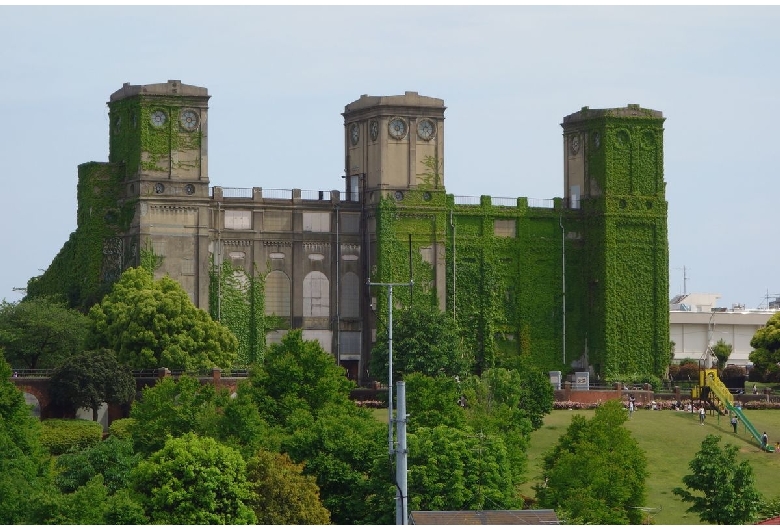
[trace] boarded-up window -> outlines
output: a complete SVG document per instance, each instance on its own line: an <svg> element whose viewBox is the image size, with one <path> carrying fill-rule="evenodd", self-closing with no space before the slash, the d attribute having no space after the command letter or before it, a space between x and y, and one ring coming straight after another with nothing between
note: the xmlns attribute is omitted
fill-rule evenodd
<svg viewBox="0 0 780 530"><path fill-rule="evenodd" d="M332 353L332 336L333 332L329 330L302 330L302 338L305 340L317 340L320 344L325 352Z"/></svg>
<svg viewBox="0 0 780 530"><path fill-rule="evenodd" d="M354 273L348 271L341 280L341 305L340 312L342 318L359 318L359 286L360 284L358 276Z"/></svg>
<svg viewBox="0 0 780 530"><path fill-rule="evenodd" d="M282 317L289 317L291 314L291 306L290 281L288 276L283 271L272 271L266 278L265 293L266 291L266 304L265 313L268 315L274 315Z"/></svg>
<svg viewBox="0 0 780 530"><path fill-rule="evenodd" d="M361 332L357 331L353 332L344 331L340 333L340 351L342 355L359 355L361 352Z"/></svg>
<svg viewBox="0 0 780 530"><path fill-rule="evenodd" d="M513 219L495 219L494 222L494 235L497 237L503 237L512 238L516 237L516 221Z"/></svg>
<svg viewBox="0 0 780 530"><path fill-rule="evenodd" d="M330 232L330 212L303 212L303 232Z"/></svg>
<svg viewBox="0 0 780 530"><path fill-rule="evenodd" d="M303 281L303 317L325 317L329 316L329 282L326 276L321 272L317 271L313 271L306 275Z"/></svg>
<svg viewBox="0 0 780 530"><path fill-rule="evenodd" d="M252 213L251 211L231 210L226 210L224 215L225 229L247 230L251 229L251 217Z"/></svg>

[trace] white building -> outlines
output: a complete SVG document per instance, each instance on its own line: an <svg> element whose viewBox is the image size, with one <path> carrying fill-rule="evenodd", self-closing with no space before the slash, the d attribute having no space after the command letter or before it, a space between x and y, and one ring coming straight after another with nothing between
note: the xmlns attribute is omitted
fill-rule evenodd
<svg viewBox="0 0 780 530"><path fill-rule="evenodd" d="M746 309L740 305L734 305L731 309L716 307L716 301L720 298L719 294L694 293L675 297L670 304L670 338L675 344L674 362L687 358L699 360L703 357L708 346L717 343L720 339L734 347L728 363L745 366L749 363L749 355L753 349L750 345L750 341L757 330L765 325L769 318L778 311L777 304L769 304L770 309Z"/></svg>

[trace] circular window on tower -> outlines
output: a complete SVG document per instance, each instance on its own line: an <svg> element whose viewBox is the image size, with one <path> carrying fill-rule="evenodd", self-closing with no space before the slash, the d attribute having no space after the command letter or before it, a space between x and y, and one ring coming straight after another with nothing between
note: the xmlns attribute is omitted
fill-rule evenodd
<svg viewBox="0 0 780 530"><path fill-rule="evenodd" d="M193 195L195 191L195 186L192 184L187 184L185 187L185 193L188 195Z"/></svg>
<svg viewBox="0 0 780 530"><path fill-rule="evenodd" d="M401 191L395 191L394 193L394 197L396 201L400 201L403 200L404 196L403 192Z"/></svg>
<svg viewBox="0 0 780 530"><path fill-rule="evenodd" d="M404 138L407 134L408 130L408 126L406 121L403 118L397 117L391 120L388 125L388 131L391 137L399 140Z"/></svg>
<svg viewBox="0 0 780 530"><path fill-rule="evenodd" d="M180 112L180 124L182 128L186 131L192 132L196 130L198 126L198 115L194 110L188 109Z"/></svg>
<svg viewBox="0 0 780 530"><path fill-rule="evenodd" d="M160 183L156 183L154 189L154 190L156 194L160 194L164 193L165 189L165 188L164 184Z"/></svg>
<svg viewBox="0 0 780 530"><path fill-rule="evenodd" d="M155 127L161 127L165 124L167 120L167 116L164 111L160 110L156 110L150 115L150 120L151 124Z"/></svg>

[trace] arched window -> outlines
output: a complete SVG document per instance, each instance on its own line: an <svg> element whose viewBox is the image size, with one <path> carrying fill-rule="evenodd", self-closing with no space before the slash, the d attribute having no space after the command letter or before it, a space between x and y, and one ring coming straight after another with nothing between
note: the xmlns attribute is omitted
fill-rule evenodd
<svg viewBox="0 0 780 530"><path fill-rule="evenodd" d="M274 315L282 317L291 317L291 296L290 281L288 276L284 272L276 270L268 274L265 281L266 303L265 311L266 315Z"/></svg>
<svg viewBox="0 0 780 530"><path fill-rule="evenodd" d="M326 276L322 272L316 271L312 271L303 279L303 317L329 317L329 282Z"/></svg>
<svg viewBox="0 0 780 530"><path fill-rule="evenodd" d="M352 272L347 272L341 280L341 302L340 313L342 318L359 318L359 286L360 284L358 276Z"/></svg>

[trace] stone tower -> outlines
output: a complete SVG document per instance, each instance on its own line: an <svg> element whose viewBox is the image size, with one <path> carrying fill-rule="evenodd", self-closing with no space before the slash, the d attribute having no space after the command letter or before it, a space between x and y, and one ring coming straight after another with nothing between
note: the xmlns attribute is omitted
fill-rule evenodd
<svg viewBox="0 0 780 530"><path fill-rule="evenodd" d="M587 295L581 300L583 315L593 315L587 322L587 356L597 373L621 374L638 373L660 373L669 344L668 318L668 267L667 206L663 173L663 113L631 104L624 108L608 109L591 109L585 107L563 119L564 179L564 199L571 212L572 225L577 222L577 211L581 220L580 231L585 243L584 260L572 273L572 282L585 281Z"/></svg>
<svg viewBox="0 0 780 530"><path fill-rule="evenodd" d="M166 256L156 275L168 275L178 279L198 307L207 308L208 298L208 242L211 217L208 169L208 92L206 88L183 84L176 79L165 83L142 85L124 84L122 88L112 94L109 101L110 135L109 162L124 167L124 201L137 203L136 214L123 240L128 264L137 263L139 250L150 245L158 255Z"/></svg>

